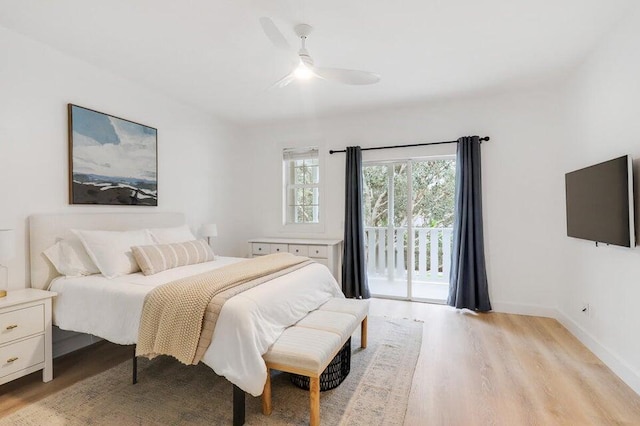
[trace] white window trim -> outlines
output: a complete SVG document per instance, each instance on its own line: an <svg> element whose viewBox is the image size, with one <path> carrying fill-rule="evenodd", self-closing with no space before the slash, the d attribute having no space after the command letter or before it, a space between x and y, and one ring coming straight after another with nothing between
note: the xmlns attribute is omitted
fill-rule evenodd
<svg viewBox="0 0 640 426"><path fill-rule="evenodd" d="M325 188L326 177L325 172L326 168L325 163L325 153L320 142L309 142L302 144L288 143L290 144L281 144L279 151L279 159L281 163L281 179L280 183L281 189L281 198L280 202L281 208L280 233L290 233L294 234L303 233L321 233L325 232L326 212L325 199L326 201ZM319 206L318 213L318 223L287 223L287 192L288 188L287 183L286 169L284 165L283 153L284 149L293 148L304 148L306 147L318 147L318 163L319 183L317 186L319 193L318 202ZM296 185L300 187L305 185Z"/></svg>

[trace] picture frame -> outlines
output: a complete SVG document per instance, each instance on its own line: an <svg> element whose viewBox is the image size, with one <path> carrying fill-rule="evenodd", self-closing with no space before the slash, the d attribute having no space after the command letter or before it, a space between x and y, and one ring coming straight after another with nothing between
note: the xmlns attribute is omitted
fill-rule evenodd
<svg viewBox="0 0 640 426"><path fill-rule="evenodd" d="M157 173L157 129L118 117L69 103L68 108L69 148L69 204L126 205L158 206Z"/></svg>

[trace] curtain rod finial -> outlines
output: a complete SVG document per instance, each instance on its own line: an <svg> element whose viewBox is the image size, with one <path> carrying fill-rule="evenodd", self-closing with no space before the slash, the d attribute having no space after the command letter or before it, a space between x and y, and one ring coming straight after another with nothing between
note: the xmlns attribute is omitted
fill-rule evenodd
<svg viewBox="0 0 640 426"><path fill-rule="evenodd" d="M485 136L485 137L480 138L480 141L490 141L490 137L489 136Z"/></svg>

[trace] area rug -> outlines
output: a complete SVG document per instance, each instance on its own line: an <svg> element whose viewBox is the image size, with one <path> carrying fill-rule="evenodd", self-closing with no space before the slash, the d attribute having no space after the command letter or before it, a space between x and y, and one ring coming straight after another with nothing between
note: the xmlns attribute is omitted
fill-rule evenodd
<svg viewBox="0 0 640 426"><path fill-rule="evenodd" d="M205 365L185 366L169 357L160 357L151 361L139 360L138 384L130 385L131 363L125 362L107 371L82 381L0 420L0 424L26 425L232 425L232 385ZM352 339L351 372L342 384L335 389L321 393L321 422L325 425L403 425L410 389L422 339L422 323L408 320L371 317L369 321L368 349L360 349L359 330ZM261 412L261 400L248 395L246 399L246 425L304 425L309 423L309 393L292 385L287 374L281 373L272 379L273 413L265 417Z"/></svg>

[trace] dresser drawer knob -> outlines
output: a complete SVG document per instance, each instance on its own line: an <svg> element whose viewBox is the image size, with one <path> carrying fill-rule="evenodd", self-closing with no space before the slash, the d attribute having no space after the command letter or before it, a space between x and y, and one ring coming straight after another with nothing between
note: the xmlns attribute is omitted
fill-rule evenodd
<svg viewBox="0 0 640 426"><path fill-rule="evenodd" d="M18 360L20 358L16 357L12 357L6 360L8 361L5 362L9 363L12 363Z"/></svg>
<svg viewBox="0 0 640 426"><path fill-rule="evenodd" d="M18 326L17 324L13 324L8 326L7 325L6 330L11 330L17 328Z"/></svg>

